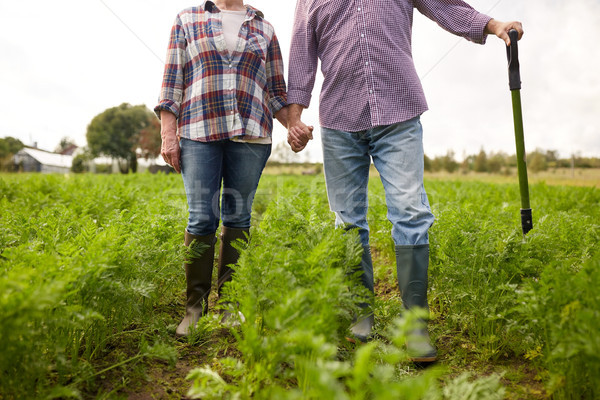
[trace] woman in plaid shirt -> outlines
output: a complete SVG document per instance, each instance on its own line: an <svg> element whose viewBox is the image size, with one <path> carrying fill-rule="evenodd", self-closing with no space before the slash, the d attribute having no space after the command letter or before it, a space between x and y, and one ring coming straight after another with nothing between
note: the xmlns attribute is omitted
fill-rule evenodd
<svg viewBox="0 0 600 400"><path fill-rule="evenodd" d="M185 336L207 310L207 302L210 291L217 229L222 218L218 267L218 294L233 272L229 266L237 262L238 252L230 245L238 239L247 240L250 225L251 207L260 177L271 151L271 137L274 116L287 128L287 98L280 47L272 25L265 20L262 12L243 4L243 0L207 0L200 6L188 8L178 14L171 32L159 102L154 109L161 121L162 156L176 171L182 173L189 209L189 219L185 235L185 245L198 244L198 251L191 251L186 258L185 266L187 283L186 315L176 330L177 336ZM301 127L308 136L313 128ZM225 318L231 317L232 313L226 312Z"/></svg>

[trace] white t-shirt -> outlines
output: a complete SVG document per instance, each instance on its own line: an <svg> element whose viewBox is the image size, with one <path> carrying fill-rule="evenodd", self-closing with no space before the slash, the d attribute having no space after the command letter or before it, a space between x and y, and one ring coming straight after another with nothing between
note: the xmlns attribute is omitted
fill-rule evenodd
<svg viewBox="0 0 600 400"><path fill-rule="evenodd" d="M230 55L234 52L237 46L239 38L239 33L242 25L246 18L246 10L239 11L221 10L222 14L222 24L226 45ZM230 140L237 142L242 142L258 144L271 144L272 142L271 137L254 139L243 139L235 137Z"/></svg>
<svg viewBox="0 0 600 400"><path fill-rule="evenodd" d="M240 29L246 17L246 10L239 11L221 10L222 14L222 22L223 30L228 51L232 54L237 46L239 35Z"/></svg>

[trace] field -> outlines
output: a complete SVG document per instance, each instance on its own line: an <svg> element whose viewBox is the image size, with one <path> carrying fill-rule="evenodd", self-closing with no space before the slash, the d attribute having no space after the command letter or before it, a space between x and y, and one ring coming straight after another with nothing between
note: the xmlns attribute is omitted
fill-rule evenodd
<svg viewBox="0 0 600 400"><path fill-rule="evenodd" d="M431 250L430 282L431 332L440 353L440 363L423 371L409 362L403 349L404 333L415 317L402 312L395 276L394 257L381 182L371 179L369 217L376 276L376 341L355 347L343 339L357 305L354 282L347 272L361 257L356 235L334 229L322 176L264 175L256 195L250 245L245 247L226 295L236 300L247 321L238 328L221 326L216 298L211 296L211 311L187 340L175 340L174 330L182 315L184 298L183 235L188 212L180 176L140 174L127 176L105 175L1 175L0 185L0 399L178 399L183 397L211 399L592 399L600 398L600 295L600 189L580 182L575 187L548 178L531 180L530 190L535 226L525 240L520 232L518 187L513 179L492 180L485 177L433 176L425 181L436 222L430 232Z"/></svg>

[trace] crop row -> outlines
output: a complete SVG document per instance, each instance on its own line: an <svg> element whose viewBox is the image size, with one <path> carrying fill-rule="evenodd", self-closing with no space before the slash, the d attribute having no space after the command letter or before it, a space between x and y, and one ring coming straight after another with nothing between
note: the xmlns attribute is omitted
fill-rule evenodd
<svg viewBox="0 0 600 400"><path fill-rule="evenodd" d="M173 333L183 293L182 265L186 204L179 176L66 176L8 175L0 178L0 398L76 398L102 391L98 378L108 371L152 357L174 363L178 355ZM506 393L497 376L474 379L467 374L452 378L441 368L415 374L403 351L404 330L413 316L403 315L395 285L393 247L381 184L371 181L369 218L379 296L375 306L377 340L355 349L343 341L360 295L349 272L361 254L354 233L336 230L328 208L322 178L264 176L256 196L250 245L244 248L233 280L225 291L246 318L241 328L232 330L236 355L213 360L190 373L190 395L205 398L353 398L456 398L456 393L472 393L471 398L502 398ZM436 180L425 183L437 221L431 230L430 296L433 338L439 343L443 362L466 370L473 361L492 363L510 360L534 365L548 393L557 399L597 398L600 385L600 363L597 359L600 301L595 291L599 283L600 192L593 188L570 188L533 185L531 191L536 226L524 241L518 225L518 187L511 185ZM198 336L216 335L222 328L215 313L204 318Z"/></svg>

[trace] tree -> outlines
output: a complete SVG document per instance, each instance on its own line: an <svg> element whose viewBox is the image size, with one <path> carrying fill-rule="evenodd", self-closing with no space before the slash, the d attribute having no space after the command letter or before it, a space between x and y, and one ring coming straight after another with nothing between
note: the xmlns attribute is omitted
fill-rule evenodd
<svg viewBox="0 0 600 400"><path fill-rule="evenodd" d="M548 167L547 165L546 156L541 150L537 149L528 155L527 156L527 165L530 170L534 172L546 171Z"/></svg>
<svg viewBox="0 0 600 400"><path fill-rule="evenodd" d="M89 171L90 162L92 162L93 158L88 148L83 148L83 151L73 157L71 169L71 172L76 173L81 173Z"/></svg>
<svg viewBox="0 0 600 400"><path fill-rule="evenodd" d="M154 114L144 105L132 106L126 102L117 107L110 108L95 117L88 126L86 135L89 149L93 156L107 156L117 160L119 164L119 168L122 173L136 172L137 168L137 163L136 150L139 146L139 142L142 131L150 126L155 118Z"/></svg>
<svg viewBox="0 0 600 400"><path fill-rule="evenodd" d="M486 172L488 171L488 167L487 156L484 150L482 149L481 149L478 155L475 157L474 162L474 170L477 172Z"/></svg>
<svg viewBox="0 0 600 400"><path fill-rule="evenodd" d="M499 153L492 153L488 159L487 166L488 164L488 171L491 173L497 173L501 172L503 167L505 166L506 162L505 162L507 155L501 152L497 152Z"/></svg>
<svg viewBox="0 0 600 400"><path fill-rule="evenodd" d="M73 139L72 139L68 137L63 137L53 152L61 154L66 150L76 145Z"/></svg>
<svg viewBox="0 0 600 400"><path fill-rule="evenodd" d="M150 123L148 126L141 130L140 134L139 145L141 156L147 160L153 158L155 158L159 156L161 152L161 147L162 141L160 132L161 130L161 126L160 121L154 117L150 119Z"/></svg>
<svg viewBox="0 0 600 400"><path fill-rule="evenodd" d="M12 160L13 155L20 151L24 146L22 142L18 139L11 137L4 138L0 138L0 170L6 170L13 171Z"/></svg>
<svg viewBox="0 0 600 400"><path fill-rule="evenodd" d="M452 150L448 150L446 154L443 158L443 166L446 171L450 173L454 173L458 169L459 165L455 160L455 155L453 151Z"/></svg>
<svg viewBox="0 0 600 400"><path fill-rule="evenodd" d="M432 161L427 155L424 155L424 171L429 172L433 172Z"/></svg>
<svg viewBox="0 0 600 400"><path fill-rule="evenodd" d="M24 147L23 143L18 139L11 137L7 137L5 138L0 138L0 158L5 158L14 155Z"/></svg>

